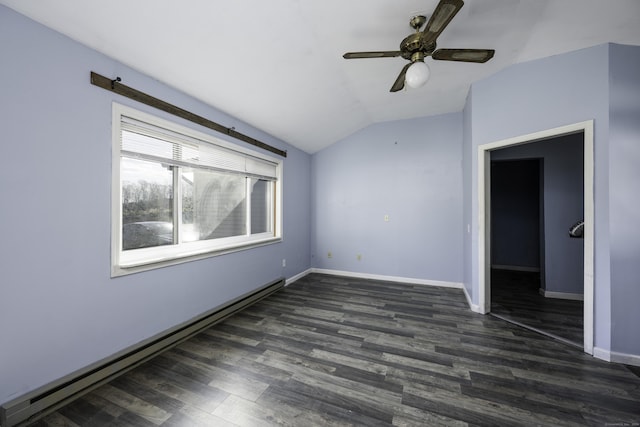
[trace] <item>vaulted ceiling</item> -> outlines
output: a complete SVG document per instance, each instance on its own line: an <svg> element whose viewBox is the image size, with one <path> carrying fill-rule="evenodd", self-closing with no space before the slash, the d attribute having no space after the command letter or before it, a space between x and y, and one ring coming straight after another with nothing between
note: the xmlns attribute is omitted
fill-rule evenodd
<svg viewBox="0 0 640 427"><path fill-rule="evenodd" d="M609 42L640 45L640 0L469 0L437 40L439 48L488 48L496 50L495 58L484 64L425 60L431 70L430 79L424 87L389 93L390 88L406 61L402 57L346 60L341 56L348 51L397 50L401 40L412 32L409 19L418 14L431 15L439 0L243 0L233 1L211 0L113 0L102 2L79 0L0 0L5 5L88 46L246 122L309 153L315 152L372 123L461 111L471 84L513 64Z"/></svg>

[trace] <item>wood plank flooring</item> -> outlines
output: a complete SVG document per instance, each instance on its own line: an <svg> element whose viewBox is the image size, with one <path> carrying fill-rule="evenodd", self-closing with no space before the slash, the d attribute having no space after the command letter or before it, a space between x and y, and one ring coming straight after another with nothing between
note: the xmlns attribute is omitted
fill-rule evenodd
<svg viewBox="0 0 640 427"><path fill-rule="evenodd" d="M507 320L530 327L540 332L572 344L580 348L584 348L583 317L583 301L547 298L539 294L540 282L540 273L494 269L491 273L491 312Z"/></svg>
<svg viewBox="0 0 640 427"><path fill-rule="evenodd" d="M640 379L623 365L602 362L571 347L489 316L471 313L461 290L311 274L273 295L36 422L36 426L390 426L573 426L638 425L640 421Z"/></svg>

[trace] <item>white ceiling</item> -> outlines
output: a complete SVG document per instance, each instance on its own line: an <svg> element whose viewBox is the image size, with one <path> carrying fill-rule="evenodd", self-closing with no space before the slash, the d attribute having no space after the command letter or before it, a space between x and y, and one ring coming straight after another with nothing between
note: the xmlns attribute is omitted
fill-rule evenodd
<svg viewBox="0 0 640 427"><path fill-rule="evenodd" d="M422 88L390 93L389 89L405 63L401 57L344 60L341 55L348 51L397 50L401 40L412 32L408 24L410 18L417 14L431 15L439 0L235 0L116 0L102 1L70 0L0 0L5 5L90 47L209 104L309 153L315 152L372 123L462 111L470 84L512 64L609 42L640 45L640 0L469 0L438 39L438 47L449 48L490 48L496 50L495 58L484 64L475 64L426 60L431 69L430 81Z"/></svg>

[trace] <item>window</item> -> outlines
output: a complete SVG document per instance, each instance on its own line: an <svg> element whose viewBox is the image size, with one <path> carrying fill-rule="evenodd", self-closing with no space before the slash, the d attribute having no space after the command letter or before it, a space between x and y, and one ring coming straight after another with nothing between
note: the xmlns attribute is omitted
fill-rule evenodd
<svg viewBox="0 0 640 427"><path fill-rule="evenodd" d="M205 257L278 241L281 235L280 214L280 179L282 166L281 161L118 104L114 104L112 248L112 275L117 276L200 257Z"/></svg>

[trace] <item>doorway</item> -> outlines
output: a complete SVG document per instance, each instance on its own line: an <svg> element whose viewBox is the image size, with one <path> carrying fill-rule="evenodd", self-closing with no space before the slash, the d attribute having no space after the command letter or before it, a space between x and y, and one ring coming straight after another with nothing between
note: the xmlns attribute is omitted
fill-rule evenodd
<svg viewBox="0 0 640 427"><path fill-rule="evenodd" d="M579 133L538 142L491 151L491 204L490 208L491 228L491 314L502 319L582 349L583 333L583 291L582 287L583 251L582 239L570 238L565 229L583 217L583 135ZM547 263L551 264L549 269L544 268Z"/></svg>
<svg viewBox="0 0 640 427"><path fill-rule="evenodd" d="M583 334L582 347L586 353L593 354L594 308L593 257L594 245L594 209L593 170L593 121L589 121L556 128L482 145L478 147L478 252L479 307L481 312L486 313L491 312L491 211L491 153L502 148L519 146L535 142L548 141L566 136L579 134L582 142L583 150L583 170L584 236L582 253L583 267L581 276L584 295L583 308ZM543 262L541 268L541 274L545 267ZM567 224L566 233L571 224Z"/></svg>

